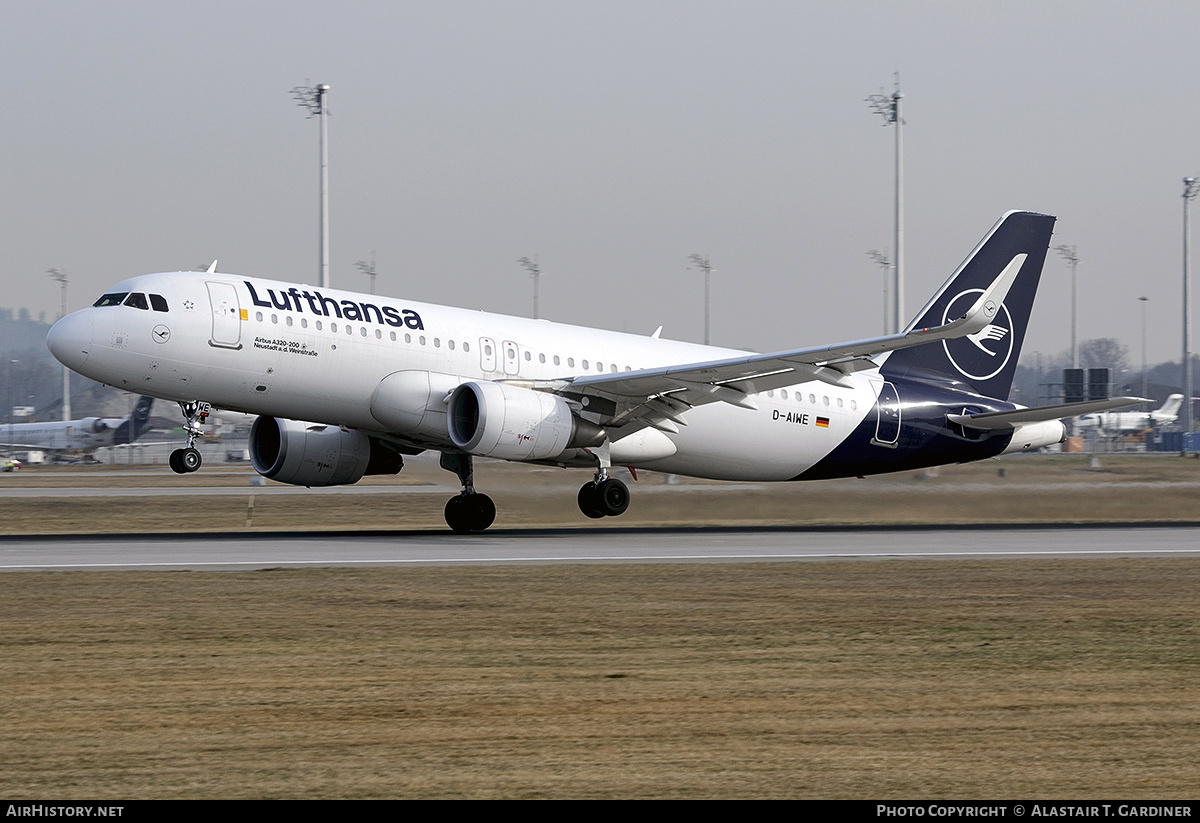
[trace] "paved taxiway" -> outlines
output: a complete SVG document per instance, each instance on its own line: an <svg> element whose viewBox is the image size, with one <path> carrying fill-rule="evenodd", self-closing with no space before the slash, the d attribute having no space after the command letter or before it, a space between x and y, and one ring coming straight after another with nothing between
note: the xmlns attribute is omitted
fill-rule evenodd
<svg viewBox="0 0 1200 823"><path fill-rule="evenodd" d="M112 535L65 537L31 537L0 539L0 570L77 569L136 569L253 570L262 568L490 564L780 561L916 557L979 558L1126 555L1200 555L1200 523L1179 525L1110 524L1096 525L865 528L717 528L695 529L639 528L616 530L497 530L482 535L458 536L437 532L389 532L385 533Z"/></svg>

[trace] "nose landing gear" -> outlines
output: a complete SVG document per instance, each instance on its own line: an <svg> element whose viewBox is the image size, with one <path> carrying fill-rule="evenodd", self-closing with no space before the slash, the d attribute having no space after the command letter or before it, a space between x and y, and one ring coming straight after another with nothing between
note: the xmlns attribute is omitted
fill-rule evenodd
<svg viewBox="0 0 1200 823"><path fill-rule="evenodd" d="M202 466L202 457L197 449L189 447L185 449L179 449L172 451L169 457L169 464L171 468L175 473L182 474L191 473L196 471Z"/></svg>
<svg viewBox="0 0 1200 823"><path fill-rule="evenodd" d="M211 411L210 403L195 401L197 402L178 402L185 419L184 428L188 438L187 447L173 451L169 458L169 466L175 473L185 474L197 471L202 466L202 458L200 452L195 447L195 443L203 434L200 426L207 418Z"/></svg>

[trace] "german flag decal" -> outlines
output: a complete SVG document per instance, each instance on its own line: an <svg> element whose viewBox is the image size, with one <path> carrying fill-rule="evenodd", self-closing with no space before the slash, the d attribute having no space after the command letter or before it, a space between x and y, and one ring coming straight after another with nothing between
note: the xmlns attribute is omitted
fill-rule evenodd
<svg viewBox="0 0 1200 823"><path fill-rule="evenodd" d="M827 428L829 427L829 418L825 417L816 417L816 427Z"/></svg>

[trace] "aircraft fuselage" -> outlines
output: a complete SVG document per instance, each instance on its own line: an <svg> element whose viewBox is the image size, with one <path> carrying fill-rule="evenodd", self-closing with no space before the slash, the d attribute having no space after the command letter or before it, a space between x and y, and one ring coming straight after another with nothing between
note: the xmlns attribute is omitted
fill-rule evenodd
<svg viewBox="0 0 1200 823"><path fill-rule="evenodd" d="M175 401L205 400L216 407L267 416L320 422L398 439L418 448L452 448L437 407L453 387L468 380L545 381L583 374L631 372L674 364L726 359L746 352L482 312L222 274L174 273L139 276L114 285L108 294L147 294L162 298L167 311L116 304L84 309L60 321L50 342L57 356L79 373L123 389ZM983 458L1003 452L1010 439L1006 434L985 436L946 424L946 413L1010 409L1014 406L977 395L904 380L886 381L875 369L853 373L842 386L816 380L753 394L754 409L719 402L693 408L675 432L640 434L649 443L614 445L614 462L687 475L732 480L776 480L859 475ZM432 380L429 390L388 395L386 378L404 372ZM422 411L426 420L404 429Z"/></svg>

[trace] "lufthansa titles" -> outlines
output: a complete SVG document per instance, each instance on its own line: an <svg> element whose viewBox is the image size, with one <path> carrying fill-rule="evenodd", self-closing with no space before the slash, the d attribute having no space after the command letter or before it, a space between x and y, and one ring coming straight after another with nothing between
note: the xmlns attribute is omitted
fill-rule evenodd
<svg viewBox="0 0 1200 823"><path fill-rule="evenodd" d="M418 312L408 309L398 309L391 306L352 301L347 299L339 300L324 296L318 291L300 290L295 287L280 290L266 289L266 298L260 297L250 281L243 281L248 289L254 306L304 313L307 305L308 312L317 316L372 323L396 327L405 327L415 330L424 330L423 322Z"/></svg>

